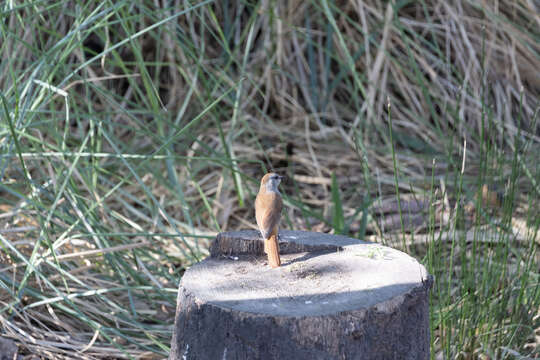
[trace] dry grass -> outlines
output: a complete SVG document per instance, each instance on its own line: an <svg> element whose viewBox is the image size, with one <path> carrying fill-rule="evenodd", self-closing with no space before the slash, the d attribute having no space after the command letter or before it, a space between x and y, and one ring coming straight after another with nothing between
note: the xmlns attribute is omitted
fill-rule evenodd
<svg viewBox="0 0 540 360"><path fill-rule="evenodd" d="M432 352L436 358L505 358L536 357L540 346L539 227L540 170L537 161L539 149L540 41L538 5L528 0L489 2L446 1L382 3L374 1L303 2L225 2L190 5L186 2L87 2L3 4L0 77L3 119L0 125L0 334L17 342L21 353L49 358L164 358L168 352L178 282L184 269L205 255L208 242L218 231L255 227L252 205L260 174L272 168L288 176L282 191L287 195L284 226L295 229L345 233L395 246L421 258L438 280L432 296Z"/></svg>

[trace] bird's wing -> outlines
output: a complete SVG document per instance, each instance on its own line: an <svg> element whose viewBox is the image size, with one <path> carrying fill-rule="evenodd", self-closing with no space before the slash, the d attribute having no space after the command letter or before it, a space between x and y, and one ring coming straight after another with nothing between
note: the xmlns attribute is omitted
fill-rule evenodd
<svg viewBox="0 0 540 360"><path fill-rule="evenodd" d="M271 193L269 194L259 194L256 199L256 216L257 224L262 235L266 239L270 236L273 229L279 224L282 210L282 200L280 194Z"/></svg>

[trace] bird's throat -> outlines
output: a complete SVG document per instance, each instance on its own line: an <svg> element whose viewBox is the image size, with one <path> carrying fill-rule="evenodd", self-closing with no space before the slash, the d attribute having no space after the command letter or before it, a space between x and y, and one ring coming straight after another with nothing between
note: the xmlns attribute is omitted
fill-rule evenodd
<svg viewBox="0 0 540 360"><path fill-rule="evenodd" d="M266 192L270 192L280 194L278 187L279 186L271 181L268 181L266 184Z"/></svg>

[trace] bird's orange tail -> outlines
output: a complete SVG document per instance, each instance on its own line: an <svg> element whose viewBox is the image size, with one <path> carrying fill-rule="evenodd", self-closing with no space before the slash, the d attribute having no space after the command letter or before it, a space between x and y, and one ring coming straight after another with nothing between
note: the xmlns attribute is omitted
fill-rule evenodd
<svg viewBox="0 0 540 360"><path fill-rule="evenodd" d="M267 253L268 257L269 265L273 268L279 267L281 264L279 250L279 246L277 238L277 231L274 231L271 235L266 241L265 239L265 252Z"/></svg>

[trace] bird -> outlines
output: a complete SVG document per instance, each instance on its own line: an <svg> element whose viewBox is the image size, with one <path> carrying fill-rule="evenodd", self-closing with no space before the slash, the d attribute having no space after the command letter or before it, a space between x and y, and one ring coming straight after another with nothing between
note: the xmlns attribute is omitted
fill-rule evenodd
<svg viewBox="0 0 540 360"><path fill-rule="evenodd" d="M267 255L269 265L273 268L278 268L281 264L279 252L278 237L278 230L282 208L282 199L278 187L284 177L272 172L264 175L261 180L259 190L255 202L255 209L256 221L264 242L264 251Z"/></svg>

